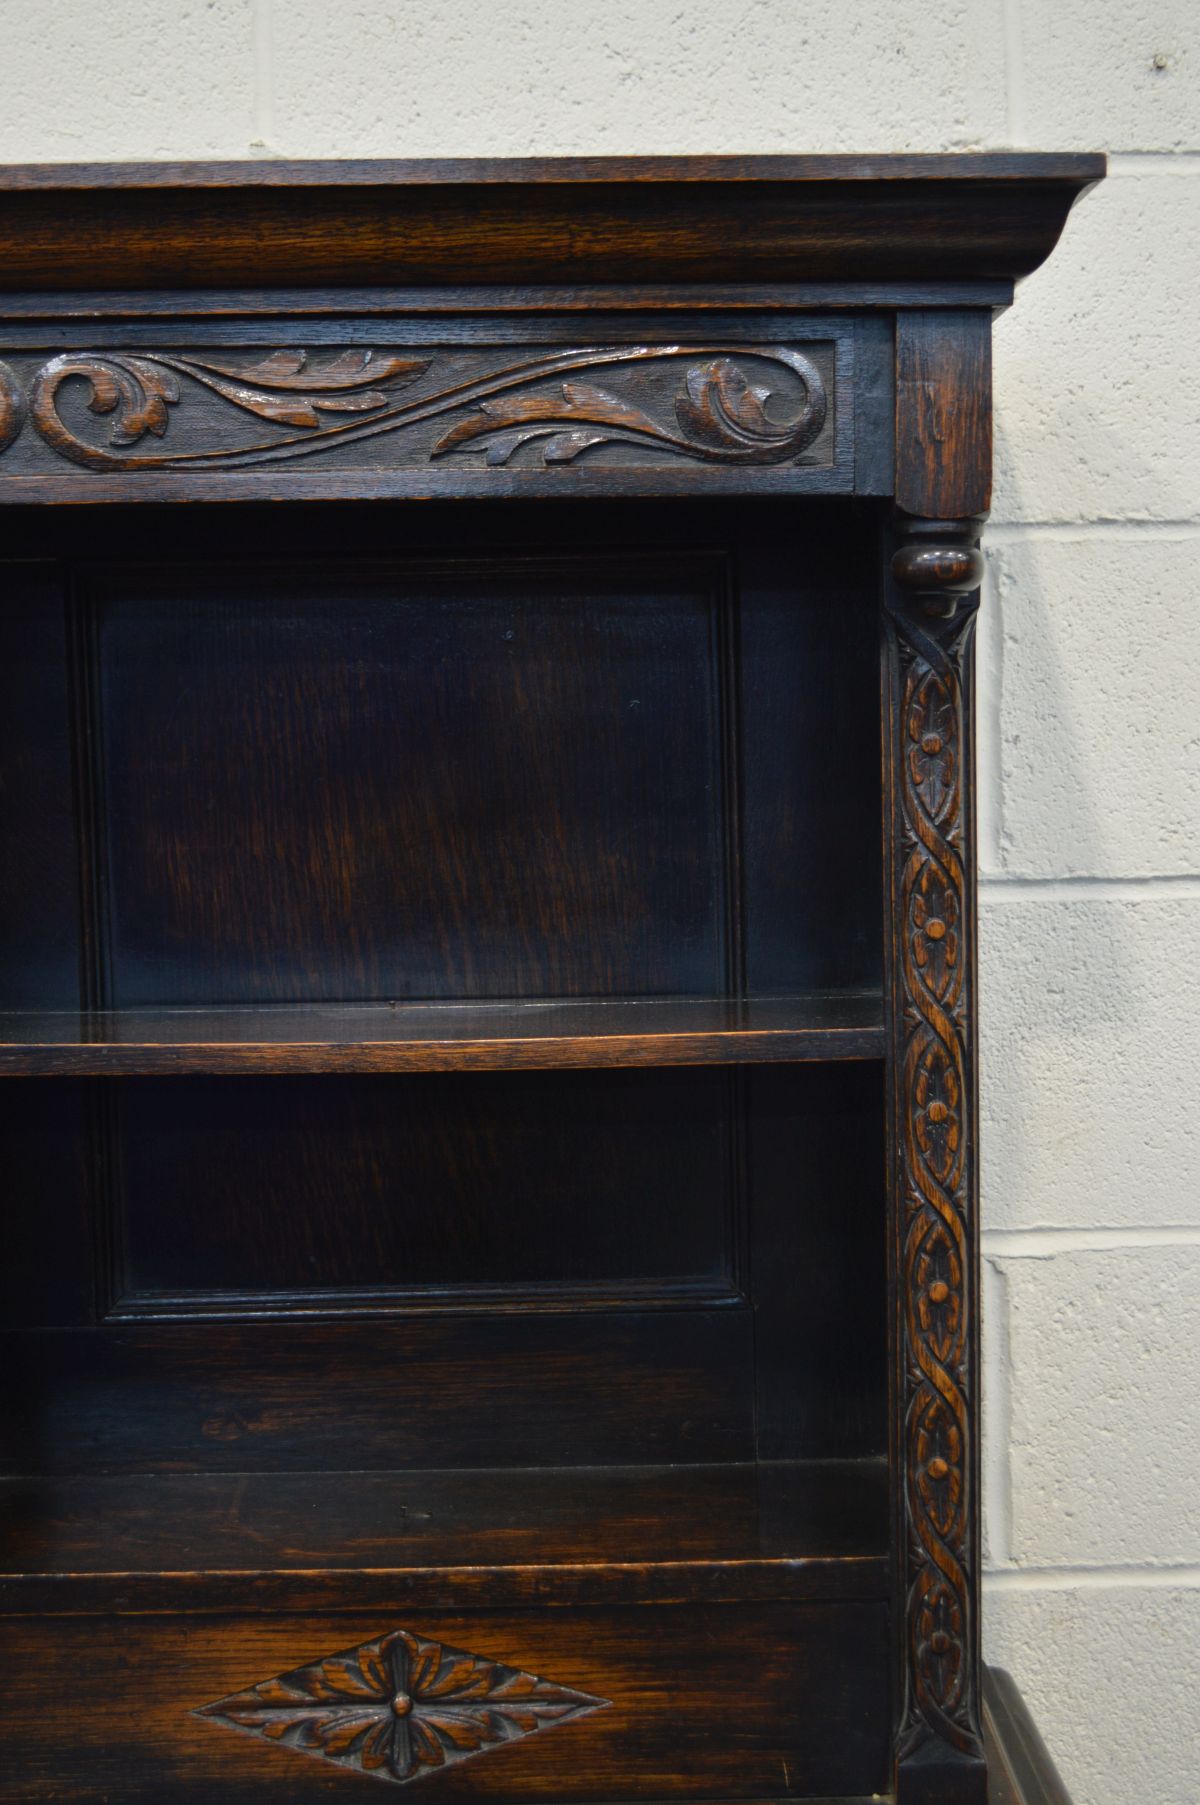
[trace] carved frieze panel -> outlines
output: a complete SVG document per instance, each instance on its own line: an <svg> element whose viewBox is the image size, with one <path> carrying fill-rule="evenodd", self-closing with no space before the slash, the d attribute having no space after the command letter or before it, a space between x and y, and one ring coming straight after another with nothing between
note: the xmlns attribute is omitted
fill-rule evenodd
<svg viewBox="0 0 1200 1805"><path fill-rule="evenodd" d="M196 1714L300 1752L397 1784L415 1780L529 1735L608 1707L607 1701L399 1628L367 1644L314 1661L200 1708Z"/></svg>
<svg viewBox="0 0 1200 1805"><path fill-rule="evenodd" d="M6 351L0 364L0 478L75 468L95 473L202 474L290 468L465 473L552 471L566 466L625 470L828 471L839 460L835 427L836 343L668 343L566 346L307 346L298 340L276 347L87 346L46 355Z"/></svg>

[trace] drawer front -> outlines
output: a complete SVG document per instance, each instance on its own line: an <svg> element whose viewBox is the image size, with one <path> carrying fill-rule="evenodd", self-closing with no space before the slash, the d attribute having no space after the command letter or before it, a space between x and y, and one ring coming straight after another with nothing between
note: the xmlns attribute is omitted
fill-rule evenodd
<svg viewBox="0 0 1200 1805"><path fill-rule="evenodd" d="M351 1799L373 1779L399 1786L422 1781L421 1798L609 1800L868 1796L886 1788L889 1721L887 1611L882 1603L685 1607L420 1615L398 1622L354 1615L249 1619L189 1617L9 1620L6 1745L0 1799L24 1805L51 1799L187 1805Z"/></svg>

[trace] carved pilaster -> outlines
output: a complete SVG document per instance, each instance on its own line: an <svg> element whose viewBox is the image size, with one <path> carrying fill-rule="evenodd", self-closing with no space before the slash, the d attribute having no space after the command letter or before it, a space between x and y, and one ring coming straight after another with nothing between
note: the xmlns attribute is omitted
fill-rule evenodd
<svg viewBox="0 0 1200 1805"><path fill-rule="evenodd" d="M980 1722L978 1441L977 1204L975 1073L975 908L972 761L973 635L982 562L974 541L979 521L938 522L904 517L887 600L886 738L890 907L891 1137L894 1278L897 1313L894 1428L902 1647L896 1793L903 1805L976 1805L987 1797Z"/></svg>

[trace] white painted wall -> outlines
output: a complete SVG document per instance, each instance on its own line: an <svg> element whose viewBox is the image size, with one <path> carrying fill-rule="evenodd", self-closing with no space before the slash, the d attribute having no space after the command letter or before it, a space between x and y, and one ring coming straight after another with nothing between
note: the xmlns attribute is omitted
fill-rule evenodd
<svg viewBox="0 0 1200 1805"><path fill-rule="evenodd" d="M1200 40L1197 0L359 0L0 0L4 79L0 158L20 160L332 155L427 155L932 149L1007 147L1109 149L1112 178L1080 207L1051 263L1028 282L996 333L998 481L983 624L982 725L988 1568L987 1652L1021 1680L1079 1805L1197 1805L1200 1792L1200 884Z"/></svg>

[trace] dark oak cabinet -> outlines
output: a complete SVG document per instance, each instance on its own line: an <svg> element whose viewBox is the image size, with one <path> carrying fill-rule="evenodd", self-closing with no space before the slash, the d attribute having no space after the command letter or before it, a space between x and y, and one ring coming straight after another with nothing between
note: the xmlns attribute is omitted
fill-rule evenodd
<svg viewBox="0 0 1200 1805"><path fill-rule="evenodd" d="M1101 158L1005 156L177 166L0 170L0 835L0 1119L6 1187L0 1621L9 1676L0 1801L301 1805L419 1781L430 1800L771 1801L1026 1805L1063 1798L1012 1688L980 1666L977 1210L971 641L990 484L990 321L1049 250Z"/></svg>

